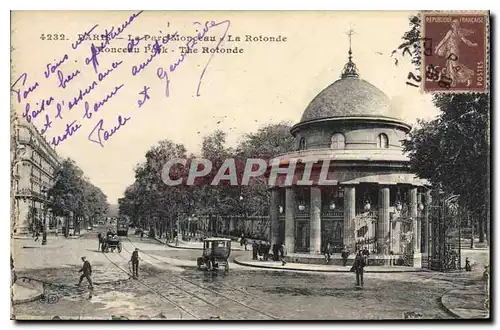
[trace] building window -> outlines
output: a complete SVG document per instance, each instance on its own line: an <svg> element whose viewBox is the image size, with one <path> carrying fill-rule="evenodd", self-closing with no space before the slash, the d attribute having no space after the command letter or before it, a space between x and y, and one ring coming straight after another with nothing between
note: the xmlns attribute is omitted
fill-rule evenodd
<svg viewBox="0 0 500 330"><path fill-rule="evenodd" d="M377 146L379 148L389 148L389 144L388 137L386 134L382 133L378 135Z"/></svg>
<svg viewBox="0 0 500 330"><path fill-rule="evenodd" d="M345 149L345 138L343 134L339 133L334 133L331 139L331 148L334 149Z"/></svg>
<svg viewBox="0 0 500 330"><path fill-rule="evenodd" d="M301 137L299 141L299 150L306 150L306 141L305 137Z"/></svg>

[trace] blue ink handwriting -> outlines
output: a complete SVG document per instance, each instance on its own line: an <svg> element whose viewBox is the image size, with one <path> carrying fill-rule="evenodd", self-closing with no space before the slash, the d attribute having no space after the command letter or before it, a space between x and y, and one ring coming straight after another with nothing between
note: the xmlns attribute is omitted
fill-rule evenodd
<svg viewBox="0 0 500 330"><path fill-rule="evenodd" d="M116 38L133 22L135 18L139 16L143 11L138 12L133 14L129 17L127 21L123 23L120 27L118 27L116 33L114 30L115 27L112 27L110 31L106 29L104 34L105 36L105 41L101 42L101 46L97 47L92 43L90 48L91 50L91 56L85 59L85 64L88 65L92 64L95 72L98 73L97 67L99 66L99 61L98 63L97 57L100 53L104 51L112 40Z"/></svg>
<svg viewBox="0 0 500 330"><path fill-rule="evenodd" d="M45 111L45 107L50 105L54 99L52 96L48 99L43 99L40 105L38 110L36 110L31 111L30 103L26 103L25 108L25 109L22 116L29 122L31 122L31 120L36 118L41 112ZM36 103L37 106L40 103ZM31 112L31 114L30 115L30 110Z"/></svg>
<svg viewBox="0 0 500 330"><path fill-rule="evenodd" d="M80 34L78 40L74 43L72 43L72 47L73 49L77 49L80 44L88 38L86 37L90 37L90 33L99 25L97 24L95 25L87 31L85 31L81 36Z"/></svg>
<svg viewBox="0 0 500 330"><path fill-rule="evenodd" d="M94 81L87 87L87 88L82 91L80 88L79 94L76 98L75 96L72 101L69 101L68 107L70 110L80 102L83 98L85 96L91 92L98 84L98 82ZM113 62L112 64L112 68L107 70L104 74L99 73L98 76L98 81L101 82L115 69L124 61L119 61L121 62Z"/></svg>
<svg viewBox="0 0 500 330"><path fill-rule="evenodd" d="M136 75L139 73L150 64L153 59L160 53L161 53L161 47L158 42L157 40L156 40L153 46L154 52L146 61L140 64L139 65L138 67L134 65L133 67L132 65L132 75Z"/></svg>
<svg viewBox="0 0 500 330"><path fill-rule="evenodd" d="M223 24L227 24L226 29L223 35L216 46L216 50L220 46L226 36L228 31L230 27L230 21L228 20L227 20L216 23L212 21L211 20L210 27L207 26L208 22L205 23L205 27L203 28L203 32L202 36L203 36L207 33L209 29ZM200 97L200 92L201 84L207 69L211 61L215 54L216 53L212 53L209 58L200 76L199 82L197 88L197 92L196 96ZM201 38L199 32L198 37ZM195 22L196 23L200 24L201 23Z"/></svg>
<svg viewBox="0 0 500 330"><path fill-rule="evenodd" d="M150 99L150 97L148 93L148 91L150 88L151 87L144 86L144 87L143 91L139 92L140 95L143 95L143 100L139 100L137 101L138 105L138 107L142 107L142 106L146 101L146 100Z"/></svg>
<svg viewBox="0 0 500 330"><path fill-rule="evenodd" d="M62 106L66 103L63 101L60 103L59 103L56 105L57 113L55 117L56 118L63 119L62 116L61 111L62 113Z"/></svg>
<svg viewBox="0 0 500 330"><path fill-rule="evenodd" d="M41 135L45 134L47 130L51 127L52 123L48 114L45 115L45 121L44 126L45 127L41 128L40 133Z"/></svg>
<svg viewBox="0 0 500 330"><path fill-rule="evenodd" d="M122 117L120 114L117 119L118 125L113 127L110 131L103 128L104 120L102 119L97 123L88 136L88 140L98 144L102 147L104 147L103 140L106 141L114 135L121 127L125 125L127 121L131 119L130 117ZM94 136L94 132L96 132L96 136Z"/></svg>
<svg viewBox="0 0 500 330"><path fill-rule="evenodd" d="M55 64L54 65L50 64L50 63L46 65L46 69L44 73L45 78L49 78L52 72L53 74L59 67L61 65L69 58L67 54L65 54L61 60Z"/></svg>
<svg viewBox="0 0 500 330"><path fill-rule="evenodd" d="M64 89L66 88L66 84L69 82L79 74L81 73L79 72L81 71L77 70L69 75L68 74L65 78L63 73L60 69L59 71L58 69L57 74L59 80L59 84L58 87L60 87Z"/></svg>
<svg viewBox="0 0 500 330"><path fill-rule="evenodd" d="M169 79L167 71L160 67L158 67L157 72L157 76L160 80L164 80L165 82L165 93L166 97L169 97L169 89L170 79Z"/></svg>
<svg viewBox="0 0 500 330"><path fill-rule="evenodd" d="M22 99L21 99L21 89L14 89L14 88L18 83L21 79L22 81L22 86L25 86L27 78L27 73L24 73L20 75L20 76L14 83L11 87L11 92L13 92L17 94L17 102L21 104L21 100L24 99L25 101L31 92L32 93L37 87L38 89L40 83L36 82L32 85L30 87L29 85L27 90L23 90L22 94Z"/></svg>
<svg viewBox="0 0 500 330"><path fill-rule="evenodd" d="M98 112L100 107L101 107L111 98L125 85L123 84L122 84L118 86L115 86L114 90L110 93L101 101L94 103L94 104L93 108L94 112ZM92 118L92 112L90 111L90 107L88 102L86 100L85 105L85 113L83 117L83 118L90 119Z"/></svg>
<svg viewBox="0 0 500 330"><path fill-rule="evenodd" d="M128 43L127 48L128 52L131 52L135 46L137 46L141 40L143 40L147 37L145 36L141 38L139 37L135 37L137 38L131 39Z"/></svg>
<svg viewBox="0 0 500 330"><path fill-rule="evenodd" d="M70 137L77 131L82 127L76 120L68 124L66 124L66 128L65 133L61 136L53 137L51 143L54 147L58 145L69 137Z"/></svg>

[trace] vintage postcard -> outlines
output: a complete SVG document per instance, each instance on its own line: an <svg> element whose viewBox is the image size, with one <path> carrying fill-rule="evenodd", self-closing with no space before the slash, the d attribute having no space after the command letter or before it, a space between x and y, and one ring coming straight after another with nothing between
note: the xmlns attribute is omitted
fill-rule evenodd
<svg viewBox="0 0 500 330"><path fill-rule="evenodd" d="M490 166L490 12L416 11L136 11L11 11L11 319L20 320L306 320L489 319L491 217Z"/></svg>

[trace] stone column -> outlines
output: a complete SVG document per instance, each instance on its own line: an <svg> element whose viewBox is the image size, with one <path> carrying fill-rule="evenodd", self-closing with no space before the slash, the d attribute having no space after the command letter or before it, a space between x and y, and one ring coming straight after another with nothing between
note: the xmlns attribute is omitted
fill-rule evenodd
<svg viewBox="0 0 500 330"><path fill-rule="evenodd" d="M425 227L424 248L425 246L424 252L426 252L429 256L431 252L430 245L431 240L430 240L432 233L432 226L429 217L430 217L431 197L431 193L430 189L427 189L425 195L424 215Z"/></svg>
<svg viewBox="0 0 500 330"><path fill-rule="evenodd" d="M418 229L419 228L418 221L418 214L417 193L417 189L416 187L412 187L409 191L409 207L410 217L413 221L413 250L416 254L420 252L419 240Z"/></svg>
<svg viewBox="0 0 500 330"><path fill-rule="evenodd" d="M310 253L313 254L317 253L321 253L321 208L322 204L321 195L321 189L318 187L310 187L310 203L311 207L310 212Z"/></svg>
<svg viewBox="0 0 500 330"><path fill-rule="evenodd" d="M378 249L380 253L387 254L389 253L389 244L387 244L387 240L389 232L390 212L389 213L390 201L390 192L389 187L383 186L379 188L379 207L377 223L377 228L376 233Z"/></svg>
<svg viewBox="0 0 500 330"><path fill-rule="evenodd" d="M295 249L295 204L296 206L295 197L295 193L291 187L286 187L285 214L285 246L288 253L294 253Z"/></svg>
<svg viewBox="0 0 500 330"><path fill-rule="evenodd" d="M280 197L280 193L279 189L274 189L271 191L270 212L270 231L271 245L280 243L279 242L279 209Z"/></svg>
<svg viewBox="0 0 500 330"><path fill-rule="evenodd" d="M351 253L355 252L356 235L355 220L355 186L344 186L344 216L343 241Z"/></svg>

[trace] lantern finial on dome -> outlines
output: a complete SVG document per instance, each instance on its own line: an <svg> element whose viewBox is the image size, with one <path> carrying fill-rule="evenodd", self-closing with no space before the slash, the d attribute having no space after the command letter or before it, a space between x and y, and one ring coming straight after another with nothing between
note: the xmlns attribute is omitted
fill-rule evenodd
<svg viewBox="0 0 500 330"><path fill-rule="evenodd" d="M349 42L348 61L345 65L341 75L341 78L350 77L359 77L356 66L352 60L352 37L355 33L353 29L352 30L352 26L347 33L345 34L347 34L349 38Z"/></svg>

